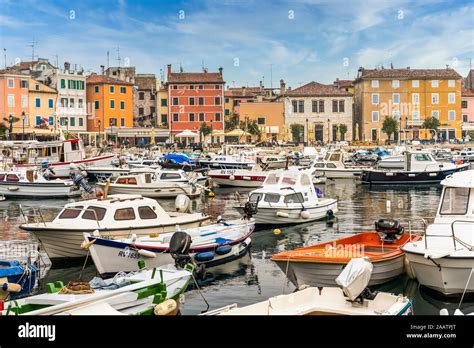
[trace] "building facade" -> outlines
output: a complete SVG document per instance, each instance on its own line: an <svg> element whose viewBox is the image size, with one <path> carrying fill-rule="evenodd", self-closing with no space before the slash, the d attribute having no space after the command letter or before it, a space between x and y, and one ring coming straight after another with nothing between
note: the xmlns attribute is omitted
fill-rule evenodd
<svg viewBox="0 0 474 348"><path fill-rule="evenodd" d="M291 131L292 125L299 125L300 132L299 136L295 136L295 132L292 132L292 141L297 142L303 142L309 144L331 142L341 140L352 140L353 102L353 95L346 91L338 88L332 85L324 85L314 81L295 89L286 91L276 99L284 101L285 123L287 129ZM340 132L341 128L346 128L346 132Z"/></svg>
<svg viewBox="0 0 474 348"><path fill-rule="evenodd" d="M205 123L215 131L220 131L224 130L224 83L221 67L218 73L211 73L206 71L198 73L172 72L171 65L168 65L167 77L168 97L169 132L173 136L185 130L189 130L198 133L202 123Z"/></svg>
<svg viewBox="0 0 474 348"><path fill-rule="evenodd" d="M29 75L10 69L3 70L0 70L0 122L3 122L7 127L11 124L3 119L9 120L12 115L11 120L17 119L17 121L12 123L12 137L19 138L18 134L21 134L23 130L23 122L28 122L29 104Z"/></svg>
<svg viewBox="0 0 474 348"><path fill-rule="evenodd" d="M157 81L157 89L158 93L157 97L158 119L158 128L164 128L169 129L168 101L169 98L168 93L168 89L166 84L161 81Z"/></svg>
<svg viewBox="0 0 474 348"><path fill-rule="evenodd" d="M57 98L58 94L56 90L46 85L39 81L30 78L29 83L29 109L26 133L33 133L37 134L44 133L52 135L56 135L57 133L56 112Z"/></svg>
<svg viewBox="0 0 474 348"><path fill-rule="evenodd" d="M255 120L259 127L261 134L261 141L280 142L288 140L285 137L287 133L285 128L284 105L283 101L276 102L264 101L240 102L240 111L241 115L245 115L245 118L251 121Z"/></svg>
<svg viewBox="0 0 474 348"><path fill-rule="evenodd" d="M474 90L468 89L463 89L462 92L461 110L462 112L462 138L464 139L470 134L474 133ZM472 135L468 138L473 139Z"/></svg>
<svg viewBox="0 0 474 348"><path fill-rule="evenodd" d="M154 74L137 74L135 78L135 84L137 87L137 91L138 97L133 109L137 109L138 118L136 120L136 125L143 127L155 127L159 124L157 114L157 99L156 78Z"/></svg>
<svg viewBox="0 0 474 348"><path fill-rule="evenodd" d="M354 127L358 135L358 140L367 141L387 141L387 135L381 131L385 116L392 116L398 121L399 129L394 135L395 140L416 139L431 139L433 132L420 128L427 117L439 118L440 126L437 133L438 140L461 138L461 77L454 69L368 69L360 68L355 83L355 102L356 106Z"/></svg>
<svg viewBox="0 0 474 348"><path fill-rule="evenodd" d="M107 139L117 141L120 137L120 129L127 128L132 128L134 124L133 111L133 83L123 81L103 75L92 74L87 79L88 120L87 125L88 132L99 132L101 140L106 137L101 134L107 134Z"/></svg>

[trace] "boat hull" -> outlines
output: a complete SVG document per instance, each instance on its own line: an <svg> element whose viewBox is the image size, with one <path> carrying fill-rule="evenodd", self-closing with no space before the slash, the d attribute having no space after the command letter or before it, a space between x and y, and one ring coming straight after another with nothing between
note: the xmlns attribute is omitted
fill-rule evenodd
<svg viewBox="0 0 474 348"><path fill-rule="evenodd" d="M19 182L14 183L0 182L0 195L4 195L6 197L17 197L40 198L60 198L77 197L81 195L81 190L77 186L71 185L65 185L61 183L55 183L53 181L50 183L43 183L39 184Z"/></svg>
<svg viewBox="0 0 474 348"><path fill-rule="evenodd" d="M357 178L362 174L362 170L356 169L333 169L333 170L325 168L320 169L318 168L314 173L313 175L320 176L325 176L326 178L333 179L353 179Z"/></svg>
<svg viewBox="0 0 474 348"><path fill-rule="evenodd" d="M57 178L69 178L70 169L70 165L73 164L79 166L83 166L87 169L88 166L107 166L112 165L112 161L113 161L116 155L108 155L106 156L93 157L87 159L69 162L54 163L50 164L50 168L54 170L52 177Z"/></svg>
<svg viewBox="0 0 474 348"><path fill-rule="evenodd" d="M211 178L214 183L220 186L233 187L240 187L257 188L262 186L264 181L266 178L266 174L260 175L242 175L236 174L238 175L228 174L215 174L209 173L209 177Z"/></svg>
<svg viewBox="0 0 474 348"><path fill-rule="evenodd" d="M201 195L202 191L201 189L195 186L186 185L180 184L174 184L170 183L172 184L167 185L151 187L140 187L129 185L120 185L110 184L109 189L109 194L137 194L141 195L145 197L154 198L175 198L179 194L184 194L190 197L197 197ZM99 187L103 188L105 185L105 183L99 183Z"/></svg>

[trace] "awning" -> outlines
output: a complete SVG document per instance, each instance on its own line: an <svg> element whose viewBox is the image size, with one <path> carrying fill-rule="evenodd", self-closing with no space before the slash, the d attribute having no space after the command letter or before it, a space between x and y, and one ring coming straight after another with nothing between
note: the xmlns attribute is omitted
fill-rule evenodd
<svg viewBox="0 0 474 348"><path fill-rule="evenodd" d="M225 136L238 136L236 137L245 136L251 136L251 134L240 129L235 129L225 134Z"/></svg>
<svg viewBox="0 0 474 348"><path fill-rule="evenodd" d="M189 130L184 130L184 131L175 135L175 137L179 137L188 138L197 137L198 135L198 134L193 132Z"/></svg>

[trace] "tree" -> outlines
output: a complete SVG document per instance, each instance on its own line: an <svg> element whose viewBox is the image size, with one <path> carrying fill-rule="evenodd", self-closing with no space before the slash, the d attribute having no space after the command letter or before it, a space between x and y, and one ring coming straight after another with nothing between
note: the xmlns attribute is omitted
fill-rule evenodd
<svg viewBox="0 0 474 348"><path fill-rule="evenodd" d="M421 127L422 129L426 129L432 131L436 134L436 132L440 125L440 123L438 119L434 117L427 117L423 122L422 126Z"/></svg>
<svg viewBox="0 0 474 348"><path fill-rule="evenodd" d="M345 134L347 133L347 129L348 131L347 125L343 124L340 124L339 127L339 131L341 134L341 140L344 140L345 138Z"/></svg>
<svg viewBox="0 0 474 348"><path fill-rule="evenodd" d="M239 125L239 115L237 114L231 113L231 114L225 117L225 129L229 131L232 130L236 129Z"/></svg>
<svg viewBox="0 0 474 348"><path fill-rule="evenodd" d="M202 144L202 135L205 139L205 137L212 133L212 128L209 126L204 122L203 122L199 130L200 134L201 142Z"/></svg>
<svg viewBox="0 0 474 348"><path fill-rule="evenodd" d="M13 124L19 121L20 121L20 119L16 117L6 117L2 119L9 124L9 128L8 126L9 132L9 138L11 139L13 132Z"/></svg>
<svg viewBox="0 0 474 348"><path fill-rule="evenodd" d="M245 122L243 121L240 122L240 128L244 130L253 135L259 136L261 133L258 124L256 120L248 120L248 118Z"/></svg>
<svg viewBox="0 0 474 348"><path fill-rule="evenodd" d="M382 126L382 128L381 130L385 133L386 133L389 141L389 143L391 139L391 135L395 133L398 127L398 121L394 118L391 116L385 116Z"/></svg>
<svg viewBox="0 0 474 348"><path fill-rule="evenodd" d="M294 141L297 143L299 143L301 133L302 133L303 126L299 124L293 124L289 127L291 128L291 132L293 140Z"/></svg>
<svg viewBox="0 0 474 348"><path fill-rule="evenodd" d="M0 135L3 136L5 135L6 131L8 128L4 123L0 123Z"/></svg>

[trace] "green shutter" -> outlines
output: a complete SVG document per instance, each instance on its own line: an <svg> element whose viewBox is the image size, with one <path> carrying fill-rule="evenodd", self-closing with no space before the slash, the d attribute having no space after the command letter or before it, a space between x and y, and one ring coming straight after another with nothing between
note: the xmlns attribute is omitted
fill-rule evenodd
<svg viewBox="0 0 474 348"><path fill-rule="evenodd" d="M66 87L65 83L65 79L61 79L61 88L65 88Z"/></svg>

